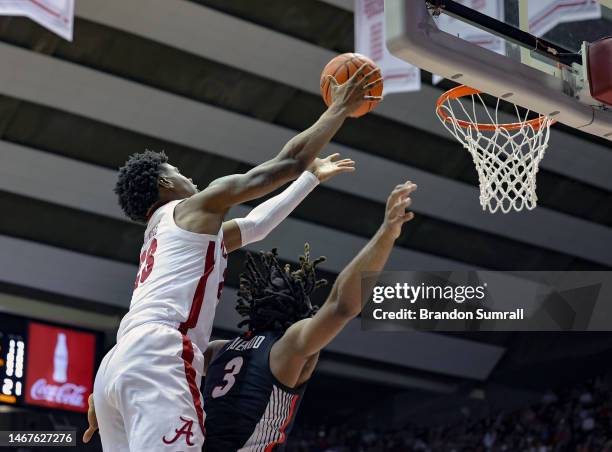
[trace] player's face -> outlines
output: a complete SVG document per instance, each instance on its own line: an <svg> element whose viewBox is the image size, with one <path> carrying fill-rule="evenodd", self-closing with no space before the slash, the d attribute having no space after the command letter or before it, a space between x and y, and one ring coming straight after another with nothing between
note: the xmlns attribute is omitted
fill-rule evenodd
<svg viewBox="0 0 612 452"><path fill-rule="evenodd" d="M199 192L198 188L191 178L187 178L180 172L178 168L167 163L163 163L163 167L162 176L172 183L172 191L181 197L188 197Z"/></svg>

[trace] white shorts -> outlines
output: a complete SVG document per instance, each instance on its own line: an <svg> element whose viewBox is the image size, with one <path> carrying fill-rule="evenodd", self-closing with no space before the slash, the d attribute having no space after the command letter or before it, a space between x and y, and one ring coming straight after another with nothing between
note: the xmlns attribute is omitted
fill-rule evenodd
<svg viewBox="0 0 612 452"><path fill-rule="evenodd" d="M202 400L199 388L201 382L204 359L201 351L193 347L191 341L177 330L163 324L149 323L135 328L127 333L104 358L97 373L94 385L94 400L103 450L109 452L201 451L204 439Z"/></svg>

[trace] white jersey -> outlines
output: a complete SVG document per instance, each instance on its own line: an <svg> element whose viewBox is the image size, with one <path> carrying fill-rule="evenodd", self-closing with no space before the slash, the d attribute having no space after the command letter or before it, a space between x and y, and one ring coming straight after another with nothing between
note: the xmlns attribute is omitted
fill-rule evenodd
<svg viewBox="0 0 612 452"><path fill-rule="evenodd" d="M174 220L174 208L181 200L167 203L156 210L148 222L140 257L140 264L128 313L122 319L117 336L118 341L129 331L142 324L153 322L162 323L177 329L186 336L204 353L208 345L215 312L222 290L227 264L227 254L223 240L222 228L217 235L200 234L187 231L177 226Z"/></svg>

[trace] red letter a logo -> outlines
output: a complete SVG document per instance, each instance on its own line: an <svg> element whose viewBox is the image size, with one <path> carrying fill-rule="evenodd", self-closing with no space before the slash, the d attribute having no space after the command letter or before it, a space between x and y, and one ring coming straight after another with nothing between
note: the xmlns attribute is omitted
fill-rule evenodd
<svg viewBox="0 0 612 452"><path fill-rule="evenodd" d="M175 430L175 436L171 440L167 440L165 436L161 438L165 444L170 444L174 443L183 435L185 435L186 444L189 446L193 446L195 444L191 442L191 438L193 435L192 430L194 420L186 419L181 416L180 418L184 423L180 428Z"/></svg>

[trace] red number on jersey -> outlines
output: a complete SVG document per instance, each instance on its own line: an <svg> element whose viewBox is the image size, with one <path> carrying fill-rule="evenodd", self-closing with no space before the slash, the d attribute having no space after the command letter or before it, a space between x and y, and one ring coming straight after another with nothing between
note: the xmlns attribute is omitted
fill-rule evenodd
<svg viewBox="0 0 612 452"><path fill-rule="evenodd" d="M147 251L142 253L140 257L140 265L139 272L136 278L134 289L136 289L140 283L144 283L151 273L153 269L154 263L154 254L157 248L157 240L158 239L154 238L149 247Z"/></svg>

